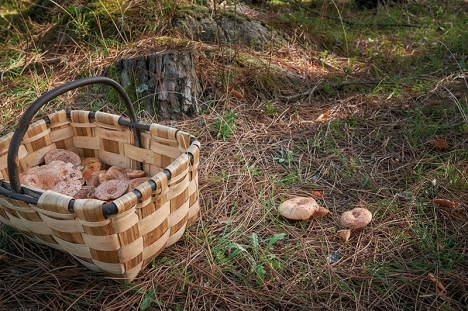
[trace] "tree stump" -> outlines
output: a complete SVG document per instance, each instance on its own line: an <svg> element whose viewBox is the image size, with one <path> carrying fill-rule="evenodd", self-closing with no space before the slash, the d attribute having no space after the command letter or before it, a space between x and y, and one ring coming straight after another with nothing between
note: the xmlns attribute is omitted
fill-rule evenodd
<svg viewBox="0 0 468 311"><path fill-rule="evenodd" d="M159 53L146 55L133 58L123 59L116 63L114 67L110 68L108 76L119 82L125 89L134 103L135 109L138 113L145 109L151 115L157 115L166 120L179 120L184 117L193 117L197 115L197 98L201 92L201 88L198 79L195 68L193 51L166 51Z"/></svg>

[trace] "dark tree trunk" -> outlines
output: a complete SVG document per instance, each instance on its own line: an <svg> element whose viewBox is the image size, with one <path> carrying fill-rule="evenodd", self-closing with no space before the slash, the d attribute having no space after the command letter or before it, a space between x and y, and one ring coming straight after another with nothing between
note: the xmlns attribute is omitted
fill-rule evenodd
<svg viewBox="0 0 468 311"><path fill-rule="evenodd" d="M189 117L193 117L197 115L197 98L200 94L201 89L195 69L194 56L192 51L172 51L146 55L134 58L122 59L115 66L115 73L110 74L112 78L116 79L125 89L134 102L135 107L137 111L145 110L152 115L159 114L160 118L174 120L181 119L185 116Z"/></svg>

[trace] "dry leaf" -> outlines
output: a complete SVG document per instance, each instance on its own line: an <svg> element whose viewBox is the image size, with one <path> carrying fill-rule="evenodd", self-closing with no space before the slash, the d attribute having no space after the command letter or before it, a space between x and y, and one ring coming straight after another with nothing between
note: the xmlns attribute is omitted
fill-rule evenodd
<svg viewBox="0 0 468 311"><path fill-rule="evenodd" d="M333 41L330 39L331 38L325 35L321 35L321 37L322 41L326 44L329 44Z"/></svg>
<svg viewBox="0 0 468 311"><path fill-rule="evenodd" d="M239 99L243 99L244 97L241 93L237 91L232 88L230 89L230 93L234 96Z"/></svg>
<svg viewBox="0 0 468 311"><path fill-rule="evenodd" d="M347 242L349 240L351 233L351 229L346 229L348 230L340 230L338 231L338 235L345 241L343 242Z"/></svg>
<svg viewBox="0 0 468 311"><path fill-rule="evenodd" d="M444 139L437 139L439 140L430 141L430 145L431 144L435 147L439 149L445 149L449 148L447 141Z"/></svg>
<svg viewBox="0 0 468 311"><path fill-rule="evenodd" d="M320 206L318 208L312 215L314 218L321 218L325 217L329 214L331 214L331 213L327 208Z"/></svg>
<svg viewBox="0 0 468 311"><path fill-rule="evenodd" d="M316 120L317 121L324 121L328 119L330 114L330 110L327 110L327 111L320 115Z"/></svg>
<svg viewBox="0 0 468 311"><path fill-rule="evenodd" d="M414 93L418 93L420 91L416 88L410 87L406 87L405 89L406 91Z"/></svg>
<svg viewBox="0 0 468 311"><path fill-rule="evenodd" d="M435 203L444 207L450 208L451 209L455 209L458 205L458 203L447 199L433 199L428 202L430 203Z"/></svg>
<svg viewBox="0 0 468 311"><path fill-rule="evenodd" d="M429 273L428 276L431 282L435 285L437 294L443 296L447 296L448 293L446 289L438 279L431 273ZM444 299L443 297L440 298Z"/></svg>
<svg viewBox="0 0 468 311"><path fill-rule="evenodd" d="M317 190L314 190L310 193L313 195L317 197L321 198L323 197L323 193L322 192Z"/></svg>
<svg viewBox="0 0 468 311"><path fill-rule="evenodd" d="M431 106L435 106L439 104L438 100L433 100L427 103L429 104L427 105Z"/></svg>

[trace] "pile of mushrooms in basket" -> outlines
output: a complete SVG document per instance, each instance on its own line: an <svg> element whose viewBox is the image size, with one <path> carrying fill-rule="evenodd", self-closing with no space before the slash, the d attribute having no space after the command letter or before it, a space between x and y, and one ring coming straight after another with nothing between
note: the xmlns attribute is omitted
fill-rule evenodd
<svg viewBox="0 0 468 311"><path fill-rule="evenodd" d="M50 190L79 199L94 198L106 201L112 200L132 191L141 184L151 179L145 176L145 172L141 170L127 170L117 166L112 166L106 169L99 159L92 157L80 158L80 156L72 151L61 149L55 149L46 153L44 159L46 164L33 167L20 174L20 183L24 185L42 189L43 190Z"/></svg>

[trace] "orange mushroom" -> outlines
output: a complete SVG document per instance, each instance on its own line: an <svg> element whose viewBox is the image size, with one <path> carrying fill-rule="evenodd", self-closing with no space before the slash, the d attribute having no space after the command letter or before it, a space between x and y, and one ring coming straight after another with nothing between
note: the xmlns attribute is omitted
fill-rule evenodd
<svg viewBox="0 0 468 311"><path fill-rule="evenodd" d="M94 196L98 199L106 201L118 198L119 197L126 193L128 188L128 182L126 181L119 180L113 179L115 180L110 180L106 182L102 183L95 189Z"/></svg>
<svg viewBox="0 0 468 311"><path fill-rule="evenodd" d="M86 181L90 178L93 173L102 170L102 163L99 159L92 157L88 157L81 159L81 164L76 167L82 171L83 179Z"/></svg>
<svg viewBox="0 0 468 311"><path fill-rule="evenodd" d="M33 167L20 174L20 182L21 184L45 190L52 190L67 195L72 196L81 188L82 182L82 176L81 171L75 169L72 163L68 163L58 160L53 160L49 164L40 166Z"/></svg>
<svg viewBox="0 0 468 311"><path fill-rule="evenodd" d="M343 213L340 219L340 221L341 225L348 229L358 229L364 227L370 223L372 219L372 213L368 210L364 208L354 208L354 209Z"/></svg>
<svg viewBox="0 0 468 311"><path fill-rule="evenodd" d="M128 183L128 188L127 192L131 192L137 187L143 183L148 181L151 178L147 177L138 177L140 178L135 178L130 180Z"/></svg>
<svg viewBox="0 0 468 311"><path fill-rule="evenodd" d="M83 185L80 190L75 193L73 197L76 199L84 199L92 197L92 196L94 193L96 187L95 186L91 186Z"/></svg>
<svg viewBox="0 0 468 311"><path fill-rule="evenodd" d="M99 174L99 181L101 184L107 181L114 180L128 181L129 178L128 178L127 174L124 169L118 166L112 166L104 173Z"/></svg>
<svg viewBox="0 0 468 311"><path fill-rule="evenodd" d="M50 190L69 196L73 197L81 188L82 185L80 180L72 179L73 180L61 181L59 182L53 187Z"/></svg>
<svg viewBox="0 0 468 311"><path fill-rule="evenodd" d="M128 169L126 170L125 170L127 175L129 179L140 178L145 176L145 171L141 170L136 170Z"/></svg>
<svg viewBox="0 0 468 311"><path fill-rule="evenodd" d="M317 203L314 198L308 197L309 198L302 197L298 197L285 201L278 207L278 211L279 211L281 215L289 219L296 220L305 220L309 218L317 211L319 207Z"/></svg>
<svg viewBox="0 0 468 311"><path fill-rule="evenodd" d="M62 161L66 163L71 163L76 166L80 164L81 163L81 159L78 154L75 153L75 152L63 149L55 149L49 151L45 154L44 159L46 165L53 161L58 160Z"/></svg>
<svg viewBox="0 0 468 311"><path fill-rule="evenodd" d="M94 186L95 187L99 186L100 182L100 175L105 173L107 171L105 170L98 170L100 171L93 172L90 176L86 181L86 185L90 186Z"/></svg>

